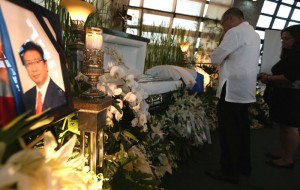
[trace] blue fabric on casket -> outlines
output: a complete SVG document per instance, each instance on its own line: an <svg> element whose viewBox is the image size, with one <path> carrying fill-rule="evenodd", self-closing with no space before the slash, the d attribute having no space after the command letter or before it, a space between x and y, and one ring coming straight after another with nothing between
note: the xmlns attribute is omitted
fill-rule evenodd
<svg viewBox="0 0 300 190"><path fill-rule="evenodd" d="M196 82L195 84L191 90L188 91L191 93L199 93L204 92L204 76L202 74L198 73L197 74L196 78Z"/></svg>

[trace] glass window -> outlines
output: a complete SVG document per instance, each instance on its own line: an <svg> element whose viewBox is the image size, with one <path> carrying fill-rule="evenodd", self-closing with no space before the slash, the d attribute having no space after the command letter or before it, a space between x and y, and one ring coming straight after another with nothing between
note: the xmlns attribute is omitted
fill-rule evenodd
<svg viewBox="0 0 300 190"><path fill-rule="evenodd" d="M282 3L286 3L292 5L293 5L295 0L282 0Z"/></svg>
<svg viewBox="0 0 300 190"><path fill-rule="evenodd" d="M259 35L261 40L264 39L265 35L265 31L257 30L256 31Z"/></svg>
<svg viewBox="0 0 300 190"><path fill-rule="evenodd" d="M197 29L197 21L193 21L184 19L174 18L173 24L172 28L185 28L187 30L196 31Z"/></svg>
<svg viewBox="0 0 300 190"><path fill-rule="evenodd" d="M144 8L148 8L156 10L160 10L169 12L173 11L173 0L162 0L164 1L160 0L144 0Z"/></svg>
<svg viewBox="0 0 300 190"><path fill-rule="evenodd" d="M300 23L290 21L288 24L288 26L295 25L299 25Z"/></svg>
<svg viewBox="0 0 300 190"><path fill-rule="evenodd" d="M300 7L300 2L299 2L295 5L298 7Z"/></svg>
<svg viewBox="0 0 300 190"><path fill-rule="evenodd" d="M140 0L130 0L129 5L131 6L140 7Z"/></svg>
<svg viewBox="0 0 300 190"><path fill-rule="evenodd" d="M160 26L164 26L168 27L170 24L170 17L162 16L158 15L150 14L145 13L143 19L143 25Z"/></svg>
<svg viewBox="0 0 300 190"><path fill-rule="evenodd" d="M267 1L265 1L262 8L261 12L264 13L268 14L273 15L277 5L278 4L273 2Z"/></svg>
<svg viewBox="0 0 300 190"><path fill-rule="evenodd" d="M280 30L284 28L286 23L286 20L280 19L276 18L278 19L275 19L272 27L274 29L279 29Z"/></svg>
<svg viewBox="0 0 300 190"><path fill-rule="evenodd" d="M257 24L258 27L267 28L269 28L271 20L272 20L272 17L261 15L260 14Z"/></svg>
<svg viewBox="0 0 300 190"><path fill-rule="evenodd" d="M157 44L157 42L161 43L160 42L168 37L167 34L156 33L150 32L142 32L142 37L147 38L151 40L150 42L151 44L154 40Z"/></svg>
<svg viewBox="0 0 300 190"><path fill-rule="evenodd" d="M199 16L200 16L200 12L202 4L199 2L187 0L178 0L177 2L176 9L176 13L181 13L186 15Z"/></svg>
<svg viewBox="0 0 300 190"><path fill-rule="evenodd" d="M288 17L291 10L291 7L283 5L281 5L278 11L277 16L281 17L286 18Z"/></svg>
<svg viewBox="0 0 300 190"><path fill-rule="evenodd" d="M129 9L128 8L127 14L132 16L132 19L127 21L128 24L131 25L138 25L139 14L139 10Z"/></svg>
<svg viewBox="0 0 300 190"><path fill-rule="evenodd" d="M201 21L199 31L202 32L203 30L204 23L202 22Z"/></svg>
<svg viewBox="0 0 300 190"><path fill-rule="evenodd" d="M293 15L292 15L291 19L293 20L300 21L300 10L298 9L294 9Z"/></svg>
<svg viewBox="0 0 300 190"><path fill-rule="evenodd" d="M137 35L138 34L138 30L133 28L127 28L126 31L126 33L134 35Z"/></svg>
<svg viewBox="0 0 300 190"><path fill-rule="evenodd" d="M196 43L196 48L199 48L201 39L199 38L197 38Z"/></svg>
<svg viewBox="0 0 300 190"><path fill-rule="evenodd" d="M224 6L216 4L209 4L206 15L205 14L205 18L216 19L220 20L223 14L228 8L227 6Z"/></svg>
<svg viewBox="0 0 300 190"><path fill-rule="evenodd" d="M206 17L206 15L208 8L209 5L207 4L205 4L204 10L203 17Z"/></svg>

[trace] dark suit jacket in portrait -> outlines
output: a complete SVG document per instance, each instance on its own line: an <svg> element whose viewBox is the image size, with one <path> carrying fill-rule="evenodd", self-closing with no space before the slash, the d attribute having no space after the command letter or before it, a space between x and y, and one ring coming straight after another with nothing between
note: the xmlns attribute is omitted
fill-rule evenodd
<svg viewBox="0 0 300 190"><path fill-rule="evenodd" d="M58 107L67 103L66 101L65 92L56 84L54 82L51 78L48 87L46 93L43 104L43 108L42 109L43 111L49 108L53 108ZM27 91L23 96L24 103L26 110L30 110L30 115L34 115L35 113L36 99L37 93L35 85L34 87Z"/></svg>

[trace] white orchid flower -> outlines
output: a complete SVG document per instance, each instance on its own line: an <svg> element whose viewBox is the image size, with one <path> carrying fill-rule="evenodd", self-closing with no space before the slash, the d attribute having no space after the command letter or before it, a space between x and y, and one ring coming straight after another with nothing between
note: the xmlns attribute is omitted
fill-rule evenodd
<svg viewBox="0 0 300 190"><path fill-rule="evenodd" d="M103 75L99 76L98 81L101 83L106 83L111 81L111 77L109 73L104 73Z"/></svg>
<svg viewBox="0 0 300 190"><path fill-rule="evenodd" d="M123 112L119 113L121 112L116 112L115 114L115 118L118 122L119 121L121 120L123 116Z"/></svg>
<svg viewBox="0 0 300 190"><path fill-rule="evenodd" d="M130 108L133 110L137 112L139 109L140 111L140 104L136 104L138 105L134 105Z"/></svg>
<svg viewBox="0 0 300 190"><path fill-rule="evenodd" d="M124 97L123 99L131 103L138 101L137 100L137 95L136 97L135 93L131 92L128 92Z"/></svg>
<svg viewBox="0 0 300 190"><path fill-rule="evenodd" d="M124 77L125 76L125 72L124 71L121 67L117 66L113 66L110 70L110 76L114 79L120 79Z"/></svg>
<svg viewBox="0 0 300 190"><path fill-rule="evenodd" d="M108 85L107 95L110 96L117 96L121 94L122 93L122 89L117 87L117 85L113 83L108 83L107 87Z"/></svg>
<svg viewBox="0 0 300 190"><path fill-rule="evenodd" d="M143 95L144 94L144 90L140 90L136 92L135 93L135 94L137 98L137 102L139 102L139 103L144 100Z"/></svg>
<svg viewBox="0 0 300 190"><path fill-rule="evenodd" d="M114 115L116 120L119 121L121 120L123 116L123 112L120 113L119 110L117 110L114 106L110 106L110 108L109 108L107 113L109 113L109 115L112 114ZM119 107L122 108L123 108L123 101L119 99L117 99L119 103L118 104Z"/></svg>
<svg viewBox="0 0 300 190"><path fill-rule="evenodd" d="M112 118L106 117L106 125L113 127L114 125Z"/></svg>
<svg viewBox="0 0 300 190"><path fill-rule="evenodd" d="M146 124L147 122L147 118L146 114L142 113L140 113L138 118L139 120L139 124L142 125Z"/></svg>
<svg viewBox="0 0 300 190"><path fill-rule="evenodd" d="M149 108L149 104L145 101L142 101L140 104L140 111L144 113L147 113L147 115L150 115L149 111L148 113Z"/></svg>
<svg viewBox="0 0 300 190"><path fill-rule="evenodd" d="M133 89L137 88L139 84L135 81L134 76L135 75L128 75L128 77L127 75L125 79L126 81L126 86L127 86L132 89Z"/></svg>

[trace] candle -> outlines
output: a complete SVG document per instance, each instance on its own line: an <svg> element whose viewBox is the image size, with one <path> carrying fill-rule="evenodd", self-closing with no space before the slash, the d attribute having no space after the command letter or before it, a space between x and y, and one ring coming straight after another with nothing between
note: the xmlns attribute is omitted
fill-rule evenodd
<svg viewBox="0 0 300 190"><path fill-rule="evenodd" d="M102 30L99 28L93 27L89 27L91 28L87 28L86 33L86 48L89 49L98 49L98 50L102 49L103 38L102 37Z"/></svg>

